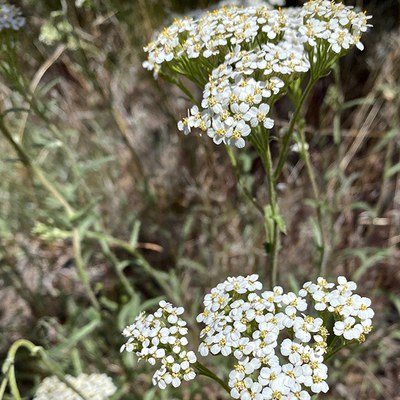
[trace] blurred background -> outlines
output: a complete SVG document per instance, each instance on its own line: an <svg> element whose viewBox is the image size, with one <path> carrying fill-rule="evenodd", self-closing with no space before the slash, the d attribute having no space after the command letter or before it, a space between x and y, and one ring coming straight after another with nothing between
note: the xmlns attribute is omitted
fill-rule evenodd
<svg viewBox="0 0 400 400"><path fill-rule="evenodd" d="M178 90L162 80L156 80L140 65L145 59L143 48L153 35L177 16L212 6L216 2L203 0L89 0L83 1L30 0L16 1L28 21L16 40L18 75L0 74L0 109L12 109L7 118L8 128L30 156L39 165L74 210L73 219L26 167L4 137L0 139L0 360L4 359L11 343L22 337L46 348L66 373L104 371L115 379L121 399L224 399L217 386L199 379L178 390L160 393L151 386L151 369L118 352L124 338L119 333L142 309L152 309L162 297L184 307L194 333L191 342L196 349L198 327L195 321L204 294L228 275L259 273L263 281L268 282L262 220L240 190L226 152L205 137L179 134L176 124L191 105ZM333 72L318 83L308 103L306 132L323 200L323 218L329 250L328 279L343 274L359 283L358 293L371 297L376 314L374 329L364 345L348 350L331 361L330 392L323 399L400 399L400 151L400 1L348 1L373 15L373 27L363 38L364 52L352 51ZM293 147L279 185L279 203L288 228L279 257L280 285L295 290L313 274L320 243L311 188L300 156ZM265 202L267 193L262 164L250 147L236 153L245 184L257 199ZM21 390L28 399L41 379L49 373L41 363L22 350L15 365ZM277 106L277 127L285 127L291 111L283 99ZM222 373L229 370L222 359L215 359L214 368ZM291 7L302 3L290 0Z"/></svg>

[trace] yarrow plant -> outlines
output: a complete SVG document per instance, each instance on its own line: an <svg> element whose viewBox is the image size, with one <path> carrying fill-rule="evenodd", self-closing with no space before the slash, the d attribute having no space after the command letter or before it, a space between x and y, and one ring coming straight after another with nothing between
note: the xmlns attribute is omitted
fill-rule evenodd
<svg viewBox="0 0 400 400"><path fill-rule="evenodd" d="M198 16L177 19L144 48L149 57L142 65L157 77L161 76L178 86L194 103L187 116L178 122L178 129L187 135L195 131L206 134L217 145L224 145L237 172L237 162L230 147L242 149L249 143L255 148L264 164L268 186L268 205L262 206L248 193L249 198L263 214L267 239L264 247L270 256L271 290L260 293L262 286L257 275L229 278L212 290L204 299L204 310L196 319L205 325L200 334L202 341L198 349L201 356L220 355L230 358L234 364L226 382L222 381L193 357L192 380L196 373L216 379L236 399L250 400L255 399L307 400L329 390L327 361L341 349L354 343L362 343L372 328L373 311L370 307L371 301L354 293L357 285L340 276L335 284L321 277L315 282L306 282L298 293L286 292L277 284L277 260L280 244L280 233L285 231L285 224L279 212L277 185L293 138L304 159L317 204L321 204L311 164L304 132L299 121L304 119L303 106L315 83L330 71L336 62L354 47L363 50L361 38L370 26L369 16L339 2L324 0L310 0L301 7L274 9L271 3L253 4L249 7L223 6ZM153 364L158 357L162 366L152 381L163 389L170 383L177 387L186 373L176 355L182 349L160 344L163 328L169 341L167 315L160 324L157 320L163 312L159 310L153 315L140 314L134 325L125 329L124 335L130 338L121 350L135 351L139 357ZM277 132L272 112L275 103L286 93L293 106L293 113L287 128ZM327 260L321 210L318 207L318 226L321 239L319 275L323 277ZM272 160L270 145L272 138L277 143L278 159ZM189 80L197 86L202 94L200 101L196 100Z"/></svg>
<svg viewBox="0 0 400 400"><path fill-rule="evenodd" d="M327 262L327 254L321 214L321 204L310 161L303 126L299 122L304 120L303 106L315 83L329 72L336 62L353 48L363 49L362 36L368 29L370 16L340 2L324 0L310 0L301 7L294 7L274 9L270 2L263 5L257 4L247 7L223 6L196 17L176 19L169 27L163 29L145 49L149 58L142 64L157 77L161 76L178 86L194 103L187 116L178 122L178 129L187 135L195 131L208 136L216 145L224 145L240 180L240 172L231 147L242 149L249 143L255 148L264 164L268 186L268 205L259 204L248 190L244 190L245 194L263 215L266 234L265 248L270 260L269 268L273 287L277 282L277 261L280 245L280 234L285 231L285 224L280 214L277 199L277 185L291 146L291 141L295 139L300 153L306 162L306 166L318 207L318 227L322 243L318 248L320 255L319 275L324 275ZM276 130L272 112L277 100L286 94L293 105L293 112L287 128ZM189 81L197 85L203 95L200 101L196 99ZM270 144L273 139L278 152L277 160L272 160Z"/></svg>
<svg viewBox="0 0 400 400"><path fill-rule="evenodd" d="M82 398L77 392L81 393L86 399L97 400L108 400L116 391L116 387L110 377L105 374L81 374L76 377L65 375L65 379L75 390L60 380L55 376L51 376L44 379L38 388L34 398L34 400L82 400Z"/></svg>
<svg viewBox="0 0 400 400"><path fill-rule="evenodd" d="M257 275L232 277L213 288L203 301L204 309L196 320L204 326L200 333L198 352L201 357L217 356L228 357L232 369L227 377L218 376L200 362L190 345L188 325L183 318L184 309L162 300L154 313L141 313L122 333L126 340L120 351L131 353L157 367L152 379L153 384L163 390L170 386L177 388L185 381L192 381L199 375L207 376L220 384L234 399L253 400L306 400L328 391L328 361L344 347L363 342L371 331L374 312L371 307L371 300L354 293L358 286L341 275L334 284L321 277L315 282L306 282L298 293L284 291L277 283L277 257L280 245L280 233L285 231L285 224L279 212L276 187L293 138L303 158L313 186L317 207L321 207L310 164L305 140L302 108L315 83L330 71L336 62L355 47L363 51L362 36L370 27L369 16L339 2L324 0L310 0L301 7L275 9L281 0L251 2L244 0L234 5L222 5L197 17L175 19L171 25L160 32L146 48L148 58L143 65L157 77L163 77L179 87L193 103L187 114L178 124L178 129L187 135L196 131L212 139L215 144L224 146L235 169L237 164L232 148L244 149L249 144L255 148L265 167L268 190L268 205L260 205L250 193L249 198L263 215L266 234L265 248L270 258L271 290L264 291ZM32 354L40 354L43 362L57 375L45 378L33 399L83 399L106 400L117 391L109 376L96 374L64 377L47 358L43 349L21 340L11 353L15 353L18 346L30 348ZM23 93L26 81L18 77L15 33L26 23L19 9L0 1L0 32L4 38L0 46L10 55L0 62L0 70ZM52 13L50 20L43 24L39 40L48 45L62 43L70 50L83 49L64 10ZM75 211L24 153L0 119L0 128L26 164L64 207L68 218L74 219ZM291 102L294 111L286 128L277 131L272 113L276 102L286 94ZM14 371L14 358L8 356L5 383L9 379L12 393L18 393ZM321 256L319 275L324 276L325 257L323 229L319 212L318 216ZM82 278L94 308L100 312L101 307L81 269ZM33 95L26 96L30 107L40 113ZM276 143L277 161L272 159L270 145L273 139ZM73 246L80 261L79 231L73 227L79 242ZM76 7L90 5L88 1L75 0ZM194 95L193 83L199 88L199 99ZM124 278L128 293L134 291Z"/></svg>
<svg viewBox="0 0 400 400"><path fill-rule="evenodd" d="M201 356L218 355L229 357L234 365L228 379L228 385L223 385L234 399L278 399L283 400L310 399L313 395L328 391L328 368L326 362L336 353L349 345L363 342L372 329L373 312L370 299L354 293L358 285L342 276L334 284L321 277L315 282L306 282L298 293L284 292L283 287L277 286L271 290L262 292L262 285L256 274L245 277L232 277L217 285L204 299L204 311L197 317L197 321L205 325L200 334L202 341L198 349ZM183 308L173 308L169 303L161 302L159 310L154 314L142 314L137 317L134 324L124 329L123 336L130 338L121 350L134 351L140 359L144 359L154 366L156 360L161 360L162 366L155 374L153 382L163 389L170 383L177 388L183 380L195 379L195 371L212 378L217 377L198 362L193 352L188 352L183 347L187 345L187 340L181 341L187 333L186 324L177 316L183 314Z"/></svg>
<svg viewBox="0 0 400 400"><path fill-rule="evenodd" d="M161 389L165 389L167 385L171 384L175 387L180 386L182 380L188 381L194 379L196 375L192 365L198 361L193 351L189 351L186 347L188 343L187 335L188 331L186 322L179 317L185 310L181 307L174 307L169 303L162 301L159 304L160 308L153 314L147 315L143 312L135 319L134 323L124 329L123 335L128 338L127 342L122 346L121 351L135 352L140 360L144 359L152 365L154 365L158 362L162 365L156 372L153 377L153 383L158 385Z"/></svg>

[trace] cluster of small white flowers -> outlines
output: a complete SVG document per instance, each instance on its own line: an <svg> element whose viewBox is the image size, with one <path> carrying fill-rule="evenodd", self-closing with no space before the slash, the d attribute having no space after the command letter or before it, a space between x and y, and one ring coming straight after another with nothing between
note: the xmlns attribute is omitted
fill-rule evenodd
<svg viewBox="0 0 400 400"><path fill-rule="evenodd" d="M216 4L213 8L219 8L225 6L235 6L239 7L241 6L245 7L256 6L263 6L267 5L274 6L282 6L285 4L285 0L222 0Z"/></svg>
<svg viewBox="0 0 400 400"><path fill-rule="evenodd" d="M327 310L334 315L336 321L333 328L335 336L342 336L347 340L357 340L362 343L365 339L365 335L371 332L372 328L372 319L374 315L374 311L370 308L371 300L366 297L362 297L357 294L352 294L357 287L356 283L348 280L342 276L338 278L338 284L328 283L324 278L318 278L317 284L310 282L305 283L302 290L299 293L301 297L311 296L313 300L315 309L319 311Z"/></svg>
<svg viewBox="0 0 400 400"><path fill-rule="evenodd" d="M299 28L302 42L307 44L312 47L323 47L324 53L331 50L337 54L348 50L355 45L358 49L363 50L363 45L360 40L363 33L371 26L367 21L372 17L360 12L355 12L351 6L345 6L343 3L326 0L311 0L304 5L301 12L305 22Z"/></svg>
<svg viewBox="0 0 400 400"><path fill-rule="evenodd" d="M25 24L25 19L22 15L21 10L17 7L0 1L0 32L4 30L12 30L17 31L22 28Z"/></svg>
<svg viewBox="0 0 400 400"><path fill-rule="evenodd" d="M191 132L192 128L198 128L212 138L215 144L225 143L242 149L245 145L244 137L248 136L252 130L260 126L266 129L271 129L275 122L268 117L271 104L287 86L290 81L300 73L308 71L309 65L303 53L294 47L292 43L283 41L278 44L270 44L262 45L260 51L248 51L242 50L238 47L226 56L226 61L218 66L211 74L203 92L202 112L195 105L190 111L188 116L178 123L178 129L187 134Z"/></svg>
<svg viewBox="0 0 400 400"><path fill-rule="evenodd" d="M105 374L80 374L77 378L69 375L65 377L68 382L84 396L88 399L95 400L107 400L115 393L117 388L113 383L112 379ZM63 382L61 382L55 375L44 379L41 383L35 395L34 400L82 400L82 397L80 396Z"/></svg>
<svg viewBox="0 0 400 400"><path fill-rule="evenodd" d="M188 117L179 122L178 129L187 134L194 128L206 133L217 144L223 143L243 148L247 137L260 125L271 130L273 122L267 115L273 104L295 78L311 69L319 76L325 74L336 59L354 46L362 49L361 36L369 26L368 21L370 17L354 11L352 7L326 0L310 0L302 7L287 8L276 10L253 3L250 7L222 6L198 18L175 19L172 25L165 29L145 48L149 59L142 65L156 75L161 71L173 80L180 76L187 76L203 89L202 111L195 105L188 113Z"/></svg>
<svg viewBox="0 0 400 400"><path fill-rule="evenodd" d="M140 360L144 359L152 365L155 365L158 361L162 366L156 371L153 377L153 384L158 385L161 389L165 389L170 383L175 387L179 387L183 379L187 381L194 379L196 375L192 366L197 360L193 351L188 351L186 347L188 343L187 336L188 331L186 322L179 317L185 310L181 307L174 307L169 303L162 301L159 304L160 308L153 314L147 314L143 312L137 317L132 325L126 327L122 334L128 338L127 342L121 347L121 351L134 352L138 356Z"/></svg>
<svg viewBox="0 0 400 400"><path fill-rule="evenodd" d="M281 40L286 24L285 13L281 10L271 10L269 6L265 5L260 7L249 7L245 8L233 6L220 8L206 13L203 17L197 19L191 18L175 19L173 23L162 31L155 40L150 43L144 49L148 54L148 60L143 64L146 69L151 70L157 75L163 65L170 68L174 72L188 75L199 71L191 70L197 66L189 60L196 59L198 67L209 71L220 64L229 50L238 45L244 48L252 48L256 39L262 43Z"/></svg>
<svg viewBox="0 0 400 400"><path fill-rule="evenodd" d="M197 321L206 324L200 335L203 340L199 347L199 351L202 356L213 355L233 356L237 361L229 376L229 384L232 398L246 400L279 399L283 400L310 399L313 393L327 392L329 388L326 382L328 371L323 359L328 350L327 337L331 334L323 324L323 318L305 313L308 307L306 297L310 292L316 293L315 287L326 281L319 278L317 285L309 284L297 295L291 292L285 294L281 287L258 294L262 287L256 274L245 277L228 278L204 297L204 312L197 317ZM349 292L353 286L347 283L340 277L338 287L330 292L332 304L336 304L334 300L340 296L349 298ZM328 307L320 312L337 314L338 310ZM341 327L336 325L339 321L335 323L334 335L339 335ZM327 283L321 290L325 292L333 287ZM372 313L363 309L367 317ZM349 311L352 316L356 315L354 311ZM362 304L370 304L364 300Z"/></svg>

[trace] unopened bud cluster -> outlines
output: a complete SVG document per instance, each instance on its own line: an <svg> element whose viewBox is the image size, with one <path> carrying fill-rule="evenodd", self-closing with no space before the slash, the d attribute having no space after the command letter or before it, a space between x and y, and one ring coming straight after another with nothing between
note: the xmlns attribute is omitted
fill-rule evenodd
<svg viewBox="0 0 400 400"><path fill-rule="evenodd" d="M169 303L162 301L159 304L160 308L153 314L147 314L143 312L137 317L132 325L128 326L124 329L123 334L129 340L122 346L121 351L133 352L138 356L139 360L145 360L154 366L157 363L161 364L160 368L156 371L153 377L153 384L158 385L161 389L165 389L170 383L175 387L179 387L183 379L187 381L194 379L196 375L192 366L197 360L193 351L188 351L186 347L188 343L187 336L188 331L186 322L179 317L185 310L181 307L174 307Z"/></svg>
<svg viewBox="0 0 400 400"><path fill-rule="evenodd" d="M326 380L328 376L328 369L324 361L332 352L355 340L362 342L371 330L371 319L374 313L370 307L370 300L353 293L357 285L339 276L337 286L320 277L316 284L307 282L298 294L291 292L285 293L281 287L276 287L271 291L260 292L262 288L257 275L250 276L229 278L212 290L204 299L204 312L199 315L197 321L206 324L200 335L203 339L198 350L202 356L213 355L233 356L236 362L229 376L229 385L232 397L236 399L292 399L310 399L312 395L329 390Z"/></svg>
<svg viewBox="0 0 400 400"><path fill-rule="evenodd" d="M77 377L68 375L64 378L87 399L96 400L108 400L116 391L116 387L113 382L112 379L105 374L81 374ZM44 379L38 388L34 400L82 400L82 397L65 383L60 381L55 375Z"/></svg>

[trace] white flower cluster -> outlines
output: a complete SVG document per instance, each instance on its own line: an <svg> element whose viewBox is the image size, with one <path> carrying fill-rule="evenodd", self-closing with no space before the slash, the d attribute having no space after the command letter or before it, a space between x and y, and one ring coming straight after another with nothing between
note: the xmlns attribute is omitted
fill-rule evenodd
<svg viewBox="0 0 400 400"><path fill-rule="evenodd" d="M303 297L310 295L313 301L315 309L320 312L326 310L334 314L335 322L333 329L335 336L342 336L347 340L357 340L361 342L365 341L365 335L371 332L372 328L372 319L374 315L374 311L370 308L371 300L366 297L362 297L357 294L352 294L357 287L356 283L349 281L344 277L339 277L337 286L329 282L322 278L318 278L317 284L308 281L303 287L299 294Z"/></svg>
<svg viewBox="0 0 400 400"><path fill-rule="evenodd" d="M153 314L146 314L143 312L137 317L132 325L126 327L122 334L128 338L127 342L121 347L121 351L134 352L138 356L140 360L144 359L154 366L157 362L161 362L161 367L156 371L153 377L153 384L158 385L161 389L165 389L170 383L175 387L179 387L183 379L187 381L194 379L196 375L192 366L197 360L193 351L188 351L186 348L188 341L186 337L188 332L187 323L179 317L185 310L181 307L174 307L169 303L162 301L159 304L160 308Z"/></svg>
<svg viewBox="0 0 400 400"><path fill-rule="evenodd" d="M285 0L222 0L216 4L217 5L212 7L215 8L219 8L225 6L235 6L239 7L241 6L245 7L256 6L282 6L285 4Z"/></svg>
<svg viewBox="0 0 400 400"><path fill-rule="evenodd" d="M198 128L212 138L215 144L225 143L242 149L245 145L244 137L250 135L251 131L259 126L269 130L273 127L274 121L268 117L271 104L287 86L288 82L300 73L308 71L309 64L303 53L295 50L292 43L284 42L277 44L270 44L262 45L260 51L240 51L238 46L235 52L229 53L226 57L226 61L213 71L205 87L201 105L203 109L200 113L197 106L192 107L188 116L178 123L178 129L186 134L190 133L192 128Z"/></svg>
<svg viewBox="0 0 400 400"><path fill-rule="evenodd" d="M207 13L202 17L198 19L191 18L175 19L173 23L162 31L155 40L150 43L144 49L148 54L148 60L142 65L149 70L154 70L156 76L163 65L169 70L179 74L190 75L191 72L203 75L205 70L209 72L223 61L229 50L238 45L244 48L254 47L255 38L262 43L269 42L273 40L277 41L282 36L286 22L283 11L272 10L267 5L259 7L251 7L243 8L234 6L219 8ZM196 64L190 61L196 58ZM196 67L204 70L196 71Z"/></svg>
<svg viewBox="0 0 400 400"><path fill-rule="evenodd" d="M67 375L66 380L83 395L88 399L95 400L107 400L115 393L117 388L113 383L112 379L105 374L81 374L77 377ZM35 395L34 400L82 400L82 397L75 392L63 382L61 382L55 375L44 379L41 383Z"/></svg>
<svg viewBox="0 0 400 400"><path fill-rule="evenodd" d="M23 17L20 9L13 5L10 5L4 2L0 1L0 32L4 30L12 30L17 31L25 25L25 18Z"/></svg>
<svg viewBox="0 0 400 400"><path fill-rule="evenodd" d="M316 284L306 283L298 295L292 292L284 293L281 287L258 294L262 287L257 275L229 278L206 295L204 301L205 310L197 317L197 321L206 325L201 334L203 340L199 347L199 351L202 356L213 355L234 356L236 363L229 376L229 384L232 398L247 400L278 399L283 400L310 399L313 393L327 392L329 388L326 382L328 371L323 359L331 350L327 344L333 342L327 337L336 335L340 344L335 344L335 349L345 342L342 338L350 341L354 339L363 340L362 336L370 331L373 311L368 307L370 303L367 299L351 294L356 285L342 277L338 278L338 285L330 284L320 277ZM335 322L333 333L322 323L329 316L333 317ZM316 303L313 316L311 310L307 313L308 304L306 299L310 294Z"/></svg>
<svg viewBox="0 0 400 400"><path fill-rule="evenodd" d="M326 0L313 0L306 3L303 7L301 13L304 19L303 25L299 27L300 36L302 42L307 44L311 47L317 47L319 51L332 51L337 54L348 50L355 45L358 49L363 50L363 45L360 40L363 33L371 26L368 21L372 16L366 16L365 13L358 13L353 10L351 6L345 6L343 3Z"/></svg>
<svg viewBox="0 0 400 400"><path fill-rule="evenodd" d="M179 122L178 129L187 134L194 128L206 133L217 144L223 143L241 148L245 146L245 138L258 127L271 130L274 121L267 117L272 105L286 90L292 81L311 69L313 78L318 78L327 72L336 60L354 46L362 50L361 35L367 30L369 17L341 3L325 0L310 0L301 7L273 10L270 6L254 4L245 8L232 5L216 9L198 18L175 19L172 25L165 29L145 48L149 59L142 65L156 75L161 72L174 82L180 83L180 77L187 77L203 89L202 110L195 106L188 112L188 117Z"/></svg>

